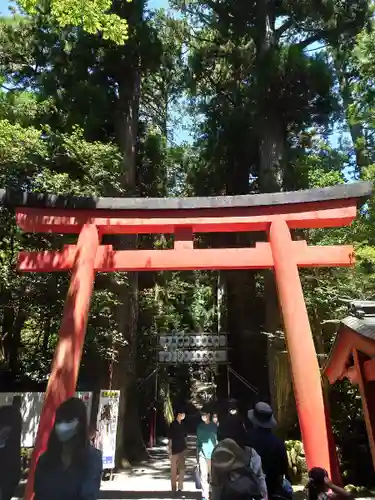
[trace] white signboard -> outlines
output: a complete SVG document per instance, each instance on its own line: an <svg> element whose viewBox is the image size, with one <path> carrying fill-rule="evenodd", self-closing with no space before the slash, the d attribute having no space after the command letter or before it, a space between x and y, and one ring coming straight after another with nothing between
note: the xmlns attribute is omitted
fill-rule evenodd
<svg viewBox="0 0 375 500"><path fill-rule="evenodd" d="M120 391L106 390L101 390L100 395L97 423L97 433L95 441L96 446L102 453L103 469L113 469L115 465L116 439L119 410Z"/></svg>
<svg viewBox="0 0 375 500"><path fill-rule="evenodd" d="M159 345L158 362L163 364L178 364L182 363L191 364L215 364L227 362L227 335L223 334L212 334L208 333L198 334L178 333L174 334L159 335Z"/></svg>
<svg viewBox="0 0 375 500"><path fill-rule="evenodd" d="M28 392L26 393L0 393L0 406L7 405L11 405L13 401L13 397L17 395L21 397L21 413L23 420L23 424L21 440L21 447L30 448L34 447L37 432L43 405L45 393ZM77 392L74 396L81 398L85 403L87 408L88 420L90 419L92 402L92 392Z"/></svg>

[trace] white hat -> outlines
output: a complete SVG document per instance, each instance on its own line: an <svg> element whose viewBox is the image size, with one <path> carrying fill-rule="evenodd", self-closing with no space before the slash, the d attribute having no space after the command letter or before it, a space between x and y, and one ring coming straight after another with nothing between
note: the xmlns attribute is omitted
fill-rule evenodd
<svg viewBox="0 0 375 500"><path fill-rule="evenodd" d="M273 415L272 407L266 403L262 402L258 402L255 406L254 410L248 410L248 416L249 420L255 425L259 427L266 428L270 429L276 427L277 423Z"/></svg>

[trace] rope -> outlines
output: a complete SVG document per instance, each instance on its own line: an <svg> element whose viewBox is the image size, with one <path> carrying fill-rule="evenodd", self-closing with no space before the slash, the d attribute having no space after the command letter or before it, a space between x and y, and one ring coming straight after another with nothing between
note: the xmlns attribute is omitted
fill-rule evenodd
<svg viewBox="0 0 375 500"><path fill-rule="evenodd" d="M241 382L248 388L257 395L259 395L259 392L257 388L251 384L243 377L239 374L232 368L228 366L228 371L231 373Z"/></svg>

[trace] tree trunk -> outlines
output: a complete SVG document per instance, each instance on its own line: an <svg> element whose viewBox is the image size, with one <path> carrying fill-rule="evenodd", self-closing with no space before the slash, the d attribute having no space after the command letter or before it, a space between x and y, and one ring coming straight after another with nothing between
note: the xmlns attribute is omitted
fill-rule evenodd
<svg viewBox="0 0 375 500"><path fill-rule="evenodd" d="M130 272L126 275L127 283L123 284L119 294L118 320L120 341L116 342L114 348L116 355L116 359L112 367L112 387L121 391L117 436L116 457L116 465L121 468L127 465L127 460L135 461L144 458L147 454L143 439L136 395L136 389L137 373L136 369L137 353L138 307L138 273ZM121 180L121 186L127 196L135 196L137 192L136 151L140 89L140 61L136 46L132 55L125 54L119 63L120 69L118 81L118 113L116 123L117 140L123 155L123 166ZM136 249L138 244L136 235L116 237L116 245L118 249L125 250ZM143 9L139 5L134 5L133 18L129 20L130 26L138 26L143 16ZM133 63L129 72L129 56Z"/></svg>
<svg viewBox="0 0 375 500"><path fill-rule="evenodd" d="M282 329L282 324L278 301L275 279L272 271L264 271L264 287L266 316L264 326L268 336L268 370L270 386L270 392L272 404L276 409L280 423L284 428L284 421L290 421L288 407L284 403L284 395L288 394L291 382L288 363L285 367L287 358L280 353L285 349L284 345L276 340L278 330ZM259 184L260 192L278 192L282 190L283 186L282 156L284 148L284 134L277 118L271 114L263 117L260 129L259 152L260 161L259 174Z"/></svg>
<svg viewBox="0 0 375 500"><path fill-rule="evenodd" d="M356 157L356 162L358 173L360 174L363 168L369 165L370 161L366 154L366 143L363 128L361 123L353 123L353 122L350 116L350 106L354 103L349 78L350 78L345 67L345 62L347 65L348 54L342 54L338 51L331 51L337 78L339 83L341 97L346 118L354 148Z"/></svg>
<svg viewBox="0 0 375 500"><path fill-rule="evenodd" d="M48 349L49 340L51 331L52 316L48 314L47 314L45 318L43 332L43 336L42 349L43 355L47 355Z"/></svg>
<svg viewBox="0 0 375 500"><path fill-rule="evenodd" d="M261 193L272 192L277 192L283 190L283 176L282 159L284 151L285 136L285 132L277 116L270 112L268 115L260 117L259 130L259 189Z"/></svg>
<svg viewBox="0 0 375 500"><path fill-rule="evenodd" d="M273 110L267 109L267 93L265 89L264 74L264 66L269 64L268 58L272 50L276 50L275 30L274 21L270 20L268 0L257 0L258 13L257 69L258 75L258 94L263 97L264 102L260 103L258 122L259 174L258 179L259 191L262 193L283 191L284 176L282 163L285 143L286 131L279 117L273 113ZM278 331L282 328L282 324L278 301L275 281L273 272L265 271L264 278L265 320L264 325L267 335L269 390L273 406L280 422L288 421L289 417L282 413L288 413L287 407L283 403L289 399L291 381L289 367L283 352L285 348L283 341L278 340Z"/></svg>
<svg viewBox="0 0 375 500"><path fill-rule="evenodd" d="M19 308L12 327L11 333L11 340L9 346L9 358L8 363L9 369L12 374L16 374L20 372L19 357L19 350L21 342L21 333L25 322L27 318L27 314L25 310Z"/></svg>

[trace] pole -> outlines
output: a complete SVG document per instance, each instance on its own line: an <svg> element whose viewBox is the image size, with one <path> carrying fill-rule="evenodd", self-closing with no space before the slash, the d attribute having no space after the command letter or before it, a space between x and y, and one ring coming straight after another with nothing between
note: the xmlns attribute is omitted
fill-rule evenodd
<svg viewBox="0 0 375 500"><path fill-rule="evenodd" d="M155 395L154 402L155 400L154 411L154 429L153 427L154 433L153 438L154 446L156 445L156 441L157 431L156 427L157 425L157 410L158 390L158 368L157 366L155 377Z"/></svg>
<svg viewBox="0 0 375 500"><path fill-rule="evenodd" d="M325 468L331 476L332 474L323 395L321 381L320 371L314 344L297 265L295 251L292 246L292 241L290 231L285 220L280 217L274 220L270 225L269 236L274 264L274 269L279 298L285 329L285 335L290 359L296 404L307 463L309 469L316 466Z"/></svg>
<svg viewBox="0 0 375 500"><path fill-rule="evenodd" d="M324 379L322 382L324 403L325 409L326 425L328 437L328 441L330 454L331 472L331 478L334 484L343 487L343 484L340 470L340 466L336 450L336 445L334 436L331 424L331 417L329 397L328 391L328 387L324 385Z"/></svg>
<svg viewBox="0 0 375 500"><path fill-rule="evenodd" d="M226 367L227 365L227 396L229 400L230 397L230 373L229 366L227 363Z"/></svg>
<svg viewBox="0 0 375 500"><path fill-rule="evenodd" d="M256 387L249 383L246 379L236 372L233 368L229 368L229 372L233 374L243 385L249 389L255 394L258 396L259 396L259 392Z"/></svg>
<svg viewBox="0 0 375 500"><path fill-rule="evenodd" d="M34 449L26 487L25 500L31 500L34 496L34 477L36 465L39 457L46 449L50 433L53 427L56 409L66 400L75 395L76 386L82 353L95 275L94 267L99 241L99 235L96 227L90 223L83 226L77 241L75 261L73 266L70 284L65 303L59 334L59 340L57 344L49 378Z"/></svg>

